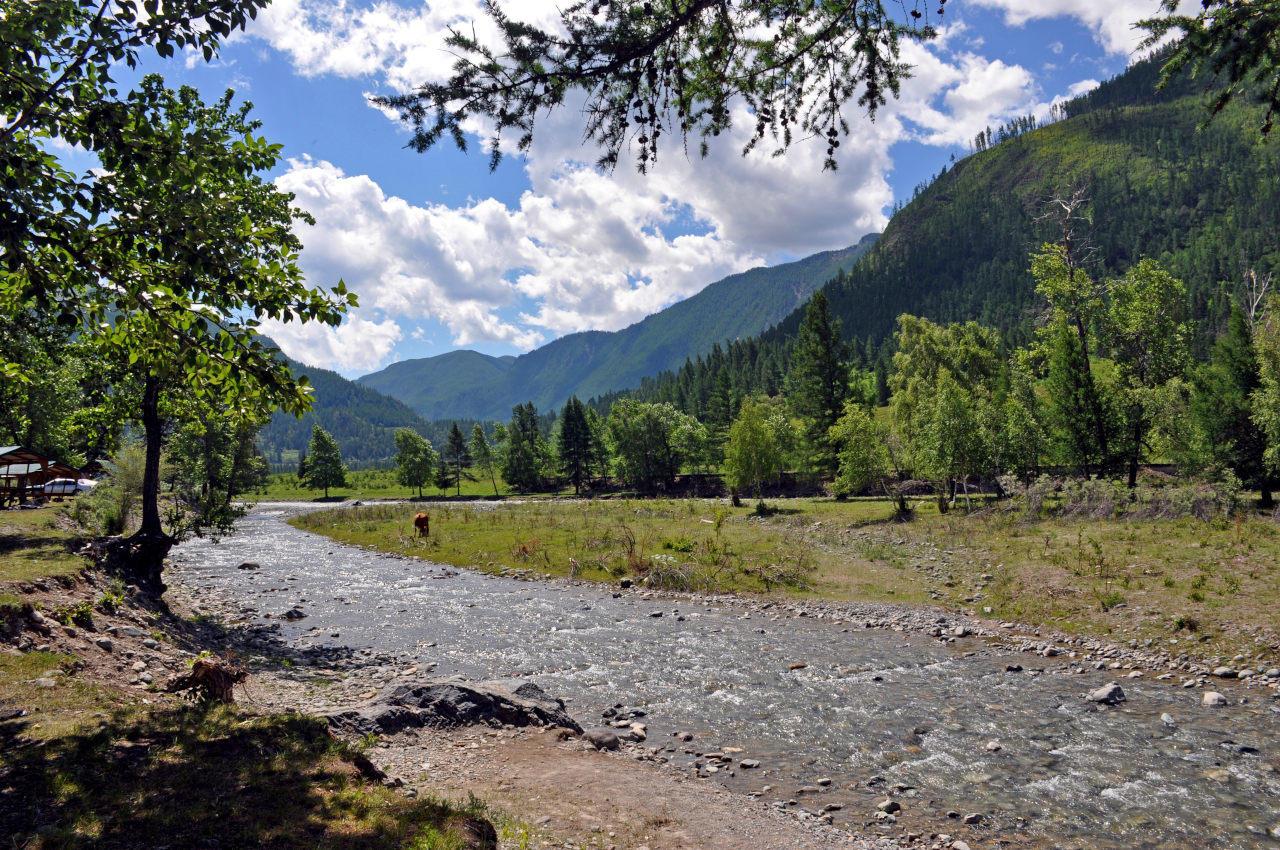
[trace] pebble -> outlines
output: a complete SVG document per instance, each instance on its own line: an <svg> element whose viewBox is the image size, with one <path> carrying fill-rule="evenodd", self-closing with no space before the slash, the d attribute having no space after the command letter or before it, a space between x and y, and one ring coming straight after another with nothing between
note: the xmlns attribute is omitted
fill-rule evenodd
<svg viewBox="0 0 1280 850"><path fill-rule="evenodd" d="M94 640L94 642L98 647L107 652L111 652L113 649L113 643L110 638L103 636L105 637L100 637Z"/></svg>
<svg viewBox="0 0 1280 850"><path fill-rule="evenodd" d="M740 767L747 769L757 768L760 767L760 762L755 759L744 759L739 762Z"/></svg>
<svg viewBox="0 0 1280 850"><path fill-rule="evenodd" d="M877 803L877 808L879 811L891 814L901 811L901 805L897 802L889 798L887 798L878 804Z"/></svg>
<svg viewBox="0 0 1280 850"><path fill-rule="evenodd" d="M1213 669L1213 674L1215 677L1231 679L1237 677L1237 671L1231 667L1223 666Z"/></svg>

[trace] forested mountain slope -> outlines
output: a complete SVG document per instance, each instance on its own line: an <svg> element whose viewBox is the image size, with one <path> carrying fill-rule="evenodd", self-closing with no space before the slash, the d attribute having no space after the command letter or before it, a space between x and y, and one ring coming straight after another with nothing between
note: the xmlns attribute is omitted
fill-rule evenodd
<svg viewBox="0 0 1280 850"><path fill-rule="evenodd" d="M280 463L283 453L305 449L316 423L338 441L345 462L357 464L385 459L395 455L394 434L396 429L408 427L436 441L434 427L401 402L348 380L334 372L307 366L285 357L295 375L306 375L314 390L314 409L300 418L278 411L259 434L259 445L272 463Z"/></svg>
<svg viewBox="0 0 1280 850"><path fill-rule="evenodd" d="M572 394L583 398L637 385L643 377L678 367L688 358L709 351L716 342L754 336L804 303L815 290L852 265L876 239L870 234L850 248L817 254L793 263L747 271L710 284L701 292L618 332L585 332L568 335L517 358L494 358L466 350L400 363L359 379L359 383L402 400L427 419L468 418L507 420L514 405L530 400L541 410L558 407Z"/></svg>
<svg viewBox="0 0 1280 850"><path fill-rule="evenodd" d="M1029 271L1028 254L1059 235L1055 222L1043 219L1049 200L1082 189L1092 221L1080 231L1092 248L1086 261L1095 277L1118 276L1144 256L1154 258L1187 284L1201 352L1225 317L1230 294L1247 266L1270 272L1280 264L1280 144L1260 140L1258 108L1233 104L1203 130L1196 129L1205 116L1203 87L1187 79L1175 83L1157 94L1159 59L1144 61L1092 92L1065 104L1067 119L1027 132L958 162L896 214L883 235L846 277L825 289L847 337L878 342L892 333L897 315L906 312L941 321L975 320L998 329L1014 342L1025 341L1032 327L1037 303ZM803 313L797 310L766 338L793 337Z"/></svg>
<svg viewBox="0 0 1280 850"><path fill-rule="evenodd" d="M1088 245L1082 260L1097 279L1119 276L1144 256L1154 258L1187 284L1196 356L1203 359L1214 336L1221 331L1245 268L1268 274L1280 268L1280 143L1259 139L1260 109L1236 100L1202 131L1205 97L1202 86L1185 78L1156 93L1160 57L1139 63L1093 91L1063 105L1064 120L1024 132L961 160L895 213L885 232L852 268L823 287L859 365L875 370L881 400L886 399L889 346L898 315L908 313L943 322L974 320L998 329L1011 346L1029 340L1042 308L1030 274L1030 254L1062 233L1048 212L1049 201L1083 191L1089 221L1076 229ZM634 392L639 398L670 402L686 412L704 417L717 394L778 393L789 361L789 352L804 312L801 308L758 338L736 342L678 369L645 377ZM617 393L596 402L605 407Z"/></svg>

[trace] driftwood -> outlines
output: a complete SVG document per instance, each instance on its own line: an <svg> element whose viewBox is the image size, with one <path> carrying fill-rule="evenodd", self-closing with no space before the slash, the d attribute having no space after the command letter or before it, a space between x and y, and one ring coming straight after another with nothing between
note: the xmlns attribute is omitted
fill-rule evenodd
<svg viewBox="0 0 1280 850"><path fill-rule="evenodd" d="M246 669L215 657L200 657L195 660L188 674L171 678L166 685L166 692L185 692L184 696L199 701L213 700L228 703L234 703L233 690L234 685L243 683L247 679L248 673Z"/></svg>

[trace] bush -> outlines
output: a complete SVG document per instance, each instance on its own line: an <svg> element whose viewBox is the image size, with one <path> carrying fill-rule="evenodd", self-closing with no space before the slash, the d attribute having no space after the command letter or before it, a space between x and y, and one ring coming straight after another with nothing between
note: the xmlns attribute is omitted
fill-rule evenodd
<svg viewBox="0 0 1280 850"><path fill-rule="evenodd" d="M1098 479L1054 479L1044 475L1025 485L1008 475L1000 480L1001 486L1012 497L1005 504L1005 511L1016 512L1028 521L1053 516L1065 518L1108 519L1172 519L1193 517L1203 521L1222 520L1236 512L1240 504L1241 482L1228 472L1214 479L1165 484L1157 480L1149 480L1130 490L1123 481Z"/></svg>

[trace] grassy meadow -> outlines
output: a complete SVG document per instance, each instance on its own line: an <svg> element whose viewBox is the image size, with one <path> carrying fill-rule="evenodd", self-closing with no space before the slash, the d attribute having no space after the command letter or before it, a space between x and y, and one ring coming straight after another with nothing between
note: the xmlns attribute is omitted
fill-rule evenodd
<svg viewBox="0 0 1280 850"><path fill-rule="evenodd" d="M1258 640L1270 645L1280 639L1280 525L1271 517L1238 515L1235 519L1026 518L1005 502L941 515L932 499L916 504L912 521L897 521L888 502L877 500L794 499L776 501L768 514L707 500L617 500L361 506L312 513L292 520L296 526L348 543L497 574L568 577L615 583L624 578L671 590L785 594L805 599L939 604L1055 630L1133 640L1202 657L1258 652ZM411 516L424 508L431 514L431 537L415 538Z"/></svg>

